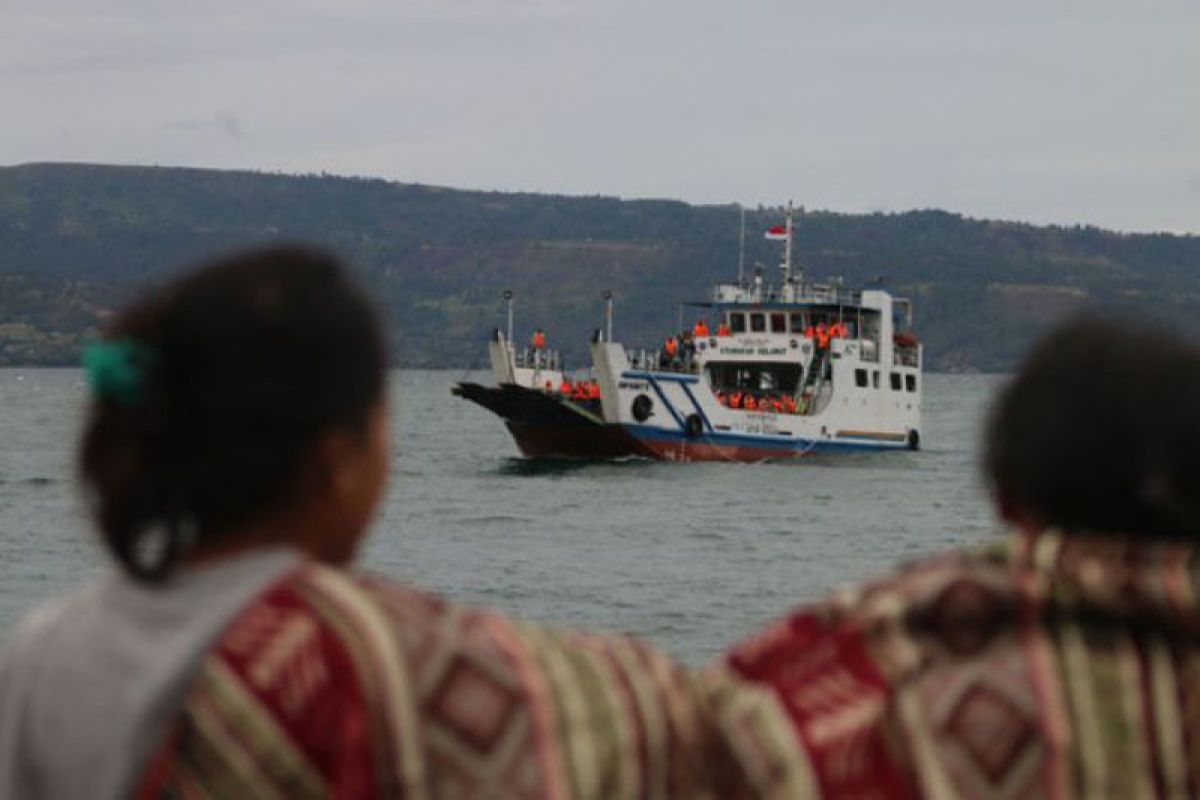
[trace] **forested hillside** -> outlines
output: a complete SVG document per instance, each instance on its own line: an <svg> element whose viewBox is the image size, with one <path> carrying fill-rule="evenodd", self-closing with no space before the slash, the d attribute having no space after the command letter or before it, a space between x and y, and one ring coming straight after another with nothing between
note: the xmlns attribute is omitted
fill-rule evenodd
<svg viewBox="0 0 1200 800"><path fill-rule="evenodd" d="M582 359L590 331L602 323L602 291L614 291L618 340L631 344L653 344L675 326L678 302L705 297L711 283L736 276L739 214L734 206L691 206L680 202L479 192L320 175L298 176L172 168L46 164L0 168L0 364L76 364L79 344L102 326L104 317L138 288L229 248L278 240L313 242L333 249L355 265L389 317L397 362L407 366L458 367L483 364L488 330L503 323L502 290L515 290L519 331L542 325L555 345ZM811 277L841 276L849 286L882 277L886 287L916 300L917 324L932 368L994 370L1008 369L1032 337L1062 313L1088 303L1170 318L1195 329L1200 325L1200 237L1120 234L1088 227L1063 228L974 220L941 211L854 215L818 211L805 214L797 236L799 260ZM773 277L779 246L761 239L761 231L782 219L778 210L757 209L747 214L747 265L762 263Z"/></svg>

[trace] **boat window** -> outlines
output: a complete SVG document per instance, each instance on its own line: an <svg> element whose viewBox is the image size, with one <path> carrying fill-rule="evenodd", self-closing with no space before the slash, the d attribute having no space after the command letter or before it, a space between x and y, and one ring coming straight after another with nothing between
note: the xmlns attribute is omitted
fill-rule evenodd
<svg viewBox="0 0 1200 800"><path fill-rule="evenodd" d="M773 313L770 318L771 324L771 333L787 333L787 319L785 314L781 313Z"/></svg>
<svg viewBox="0 0 1200 800"><path fill-rule="evenodd" d="M801 377L801 365L792 363L756 363L721 362L705 365L710 384L716 390L785 393L791 394L796 391Z"/></svg>
<svg viewBox="0 0 1200 800"><path fill-rule="evenodd" d="M905 374L905 384L908 392L915 392L917 384L916 376L912 374Z"/></svg>
<svg viewBox="0 0 1200 800"><path fill-rule="evenodd" d="M750 317L750 328L752 332L760 333L766 331L766 326L765 315L761 313L754 313L749 315Z"/></svg>
<svg viewBox="0 0 1200 800"><path fill-rule="evenodd" d="M856 387L865 388L868 386L868 377L867 370L859 368L855 370L855 375Z"/></svg>
<svg viewBox="0 0 1200 800"><path fill-rule="evenodd" d="M792 333L802 333L805 327L804 322L804 316L802 312L793 312L790 316L790 329Z"/></svg>
<svg viewBox="0 0 1200 800"><path fill-rule="evenodd" d="M891 389L895 391L900 391L902 387L901 382L901 374L894 372L890 372L890 379Z"/></svg>
<svg viewBox="0 0 1200 800"><path fill-rule="evenodd" d="M729 316L729 321L731 333L744 333L746 329L745 315L741 313L731 313Z"/></svg>
<svg viewBox="0 0 1200 800"><path fill-rule="evenodd" d="M872 372L872 386L876 389L880 388L880 373L877 369Z"/></svg>

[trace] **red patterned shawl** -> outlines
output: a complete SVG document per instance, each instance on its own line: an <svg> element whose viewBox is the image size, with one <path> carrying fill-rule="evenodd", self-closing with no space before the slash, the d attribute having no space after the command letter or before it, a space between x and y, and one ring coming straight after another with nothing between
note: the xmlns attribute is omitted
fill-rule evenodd
<svg viewBox="0 0 1200 800"><path fill-rule="evenodd" d="M147 769L140 798L606 798L731 797L742 795L741 776L703 699L703 682L645 646L625 637L566 633L514 621L494 613L454 606L417 591L316 566L306 566L270 589L235 620L199 671L173 735Z"/></svg>
<svg viewBox="0 0 1200 800"><path fill-rule="evenodd" d="M741 729L727 723L729 737L763 796L883 798L1127 798L1196 796L1200 791L1200 614L1197 604L1198 550L1189 545L1053 533L1015 537L1000 545L920 563L882 582L843 593L823 605L794 614L733 651L722 671L728 680L770 687L776 699L772 708Z"/></svg>
<svg viewBox="0 0 1200 800"><path fill-rule="evenodd" d="M698 674L684 671L645 646L623 637L564 633L441 602L417 591L308 566L270 590L239 617L202 667L173 736L147 771L141 797L432 798L737 798L1083 798L1186 797L1200 794L1200 558L1188 545L1050 533L1016 537L986 549L934 559L786 618L732 651L727 660Z"/></svg>

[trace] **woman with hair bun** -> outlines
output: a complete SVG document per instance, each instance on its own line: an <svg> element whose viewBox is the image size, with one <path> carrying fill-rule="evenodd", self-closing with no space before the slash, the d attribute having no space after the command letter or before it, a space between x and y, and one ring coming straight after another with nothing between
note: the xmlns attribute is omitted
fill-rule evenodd
<svg viewBox="0 0 1200 800"><path fill-rule="evenodd" d="M307 249L280 247L236 255L151 292L120 315L84 357L93 396L79 452L80 476L92 515L117 570L28 617L0 655L0 797L33 800L69 798L669 797L738 794L741 773L723 743L699 679L630 638L558 632L457 605L349 569L382 491L390 463L384 343L371 305L331 257Z"/></svg>

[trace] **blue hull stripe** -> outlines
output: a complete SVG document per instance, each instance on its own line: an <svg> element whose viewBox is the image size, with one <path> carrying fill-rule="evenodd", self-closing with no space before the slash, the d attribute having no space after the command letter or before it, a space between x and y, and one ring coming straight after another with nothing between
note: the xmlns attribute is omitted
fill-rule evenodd
<svg viewBox="0 0 1200 800"><path fill-rule="evenodd" d="M623 426L631 435L641 440L665 442L679 442L732 447L751 447L764 450L774 450L783 454L794 451L827 450L852 450L873 451L895 449L905 449L905 444L887 444L876 442L841 440L812 440L795 437L783 438L773 438L744 434L715 433L696 438L690 438L678 432L650 426L629 424Z"/></svg>
<svg viewBox="0 0 1200 800"><path fill-rule="evenodd" d="M682 431L684 428L684 421L667 398L659 385L652 376L648 375L645 378L660 400L679 426Z"/></svg>
<svg viewBox="0 0 1200 800"><path fill-rule="evenodd" d="M693 384L699 382L699 378L695 376L670 373L659 373L640 371L626 371L622 373L621 377L627 379L672 382L677 382L683 384Z"/></svg>
<svg viewBox="0 0 1200 800"><path fill-rule="evenodd" d="M704 412L696 397L687 383L680 383L681 387L689 399L703 422L704 426L709 432L713 432L714 428L707 416Z"/></svg>

